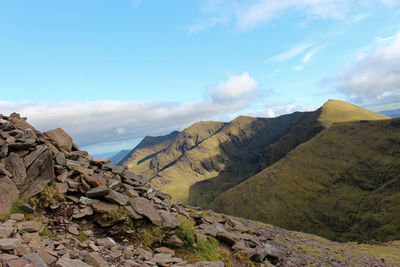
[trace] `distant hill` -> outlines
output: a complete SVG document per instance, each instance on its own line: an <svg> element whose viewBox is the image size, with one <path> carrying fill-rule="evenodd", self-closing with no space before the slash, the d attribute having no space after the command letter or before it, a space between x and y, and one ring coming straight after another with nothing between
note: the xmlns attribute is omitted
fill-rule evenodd
<svg viewBox="0 0 400 267"><path fill-rule="evenodd" d="M110 165L118 165L118 162L126 156L130 151L131 150L122 150L120 151L116 154L111 157L107 158L113 161L108 164Z"/></svg>
<svg viewBox="0 0 400 267"><path fill-rule="evenodd" d="M330 100L319 109L313 112L297 112L275 118L256 118L241 116L228 123L218 122L202 122L196 123L179 133L162 137L147 137L121 162L131 170L139 174L144 174L151 178L154 186L171 194L177 200L199 206L206 207L223 192L237 185L276 162L297 146L309 140L334 122L360 120L367 120L386 119L387 117L342 101Z"/></svg>
<svg viewBox="0 0 400 267"><path fill-rule="evenodd" d="M382 111L379 113L383 114L392 118L399 118L400 116L400 109L396 109L394 110L388 110Z"/></svg>
<svg viewBox="0 0 400 267"><path fill-rule="evenodd" d="M266 222L289 229L308 232L336 240L392 240L400 238L400 159L400 119L389 120L337 123L326 129L309 141L299 146L278 162L250 178L244 182L220 195L210 207L215 210Z"/></svg>

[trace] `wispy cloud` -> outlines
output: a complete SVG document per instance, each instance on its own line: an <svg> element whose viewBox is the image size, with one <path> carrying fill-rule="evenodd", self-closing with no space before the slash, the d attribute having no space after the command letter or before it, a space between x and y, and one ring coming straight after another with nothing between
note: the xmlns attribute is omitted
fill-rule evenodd
<svg viewBox="0 0 400 267"><path fill-rule="evenodd" d="M318 46L314 48L306 53L307 54L303 57L302 61L305 63L307 63L318 51L322 49L322 46Z"/></svg>
<svg viewBox="0 0 400 267"><path fill-rule="evenodd" d="M59 127L64 129L73 136L74 140L81 146L110 142L116 142L141 138L147 135L155 135L164 134L177 129L181 129L198 120L212 119L222 115L237 112L251 104L255 97L260 95L259 83L247 72L239 75L230 77L226 80L207 90L205 99L197 102L179 103L152 102L115 101L75 102L48 103L40 102L19 102L19 103L0 101L0 113L7 114L17 112L28 117L28 121L36 128L43 131Z"/></svg>
<svg viewBox="0 0 400 267"><path fill-rule="evenodd" d="M294 58L298 56L304 52L308 49L314 46L314 44L312 43L300 43L281 53L272 57L271 57L264 61L264 63L276 62L281 63L281 62L285 62Z"/></svg>
<svg viewBox="0 0 400 267"><path fill-rule="evenodd" d="M277 68L279 69L276 69L271 73L266 76L267 78L271 78L275 76L280 72L283 70L281 68Z"/></svg>
<svg viewBox="0 0 400 267"><path fill-rule="evenodd" d="M369 12L360 13L360 10L364 11L369 10L378 4L389 6L395 6L399 4L398 0L302 0L251 0L247 1L231 0L205 0L202 7L205 17L209 16L214 23L200 23L203 27L195 26L198 22L194 24L194 28L198 28L203 30L207 28L213 27L219 23L215 18L221 16L225 18L224 23L227 23L227 20L231 21L238 30L245 31L250 30L273 20L279 19L287 13L293 11L305 18L310 19L327 19L342 20L346 19L346 22L350 24L358 22L370 16ZM200 20L206 22L207 19Z"/></svg>
<svg viewBox="0 0 400 267"><path fill-rule="evenodd" d="M225 17L205 17L207 18L202 18L193 24L188 26L187 28L189 33L191 34L197 32L210 28L214 27L215 25L227 23L226 22L229 20Z"/></svg>
<svg viewBox="0 0 400 267"><path fill-rule="evenodd" d="M384 44L392 41L397 37L394 35L386 37L377 36L375 39L375 42L379 44Z"/></svg>

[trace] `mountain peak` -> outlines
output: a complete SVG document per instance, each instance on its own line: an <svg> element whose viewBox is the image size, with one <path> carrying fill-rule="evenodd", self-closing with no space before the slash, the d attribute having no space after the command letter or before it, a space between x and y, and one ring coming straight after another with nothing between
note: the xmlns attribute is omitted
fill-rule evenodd
<svg viewBox="0 0 400 267"><path fill-rule="evenodd" d="M389 117L358 106L352 104L341 100L335 100L331 99L324 103L324 104L320 109L320 115L318 121L325 127L329 127L332 123L337 122L357 121L362 120L377 120L390 119Z"/></svg>

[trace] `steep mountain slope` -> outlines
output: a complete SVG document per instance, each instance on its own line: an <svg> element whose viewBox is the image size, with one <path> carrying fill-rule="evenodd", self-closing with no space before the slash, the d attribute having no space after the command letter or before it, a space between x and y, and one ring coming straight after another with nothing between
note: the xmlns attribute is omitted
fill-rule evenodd
<svg viewBox="0 0 400 267"><path fill-rule="evenodd" d="M218 211L266 222L289 229L304 231L337 240L392 240L400 238L400 165L400 119L388 120L350 122L334 124L309 141L299 146L278 162L221 195L215 201L210 207Z"/></svg>
<svg viewBox="0 0 400 267"><path fill-rule="evenodd" d="M242 180L261 170L259 160L264 152L263 147L275 141L308 113L295 113L275 119L255 118L240 116L229 123L213 122L199 122L181 132L170 145L151 158L136 165L128 160L125 164L130 170L140 174L145 174L151 178L153 185L173 195L176 200L188 202L190 186L199 181L218 176L221 171L228 169L233 181L235 185Z"/></svg>
<svg viewBox="0 0 400 267"><path fill-rule="evenodd" d="M133 165L134 166L139 164L153 157L162 150L170 144L179 133L178 131L174 131L167 135L163 136L158 136L154 137L150 136L147 136L132 150L123 158L119 161L117 165L121 166L125 163L129 161L129 165Z"/></svg>
<svg viewBox="0 0 400 267"><path fill-rule="evenodd" d="M331 100L319 109L313 112L299 112L270 119L264 118L254 118L241 116L228 123L208 122L197 123L186 129L176 137L167 147L155 154L149 155L144 154L140 157L147 159L139 162L132 160L125 161L124 165L138 174L144 174L150 177L154 186L171 194L177 200L197 206L207 207L218 195L235 186L284 157L287 153L300 144L307 141L334 122L358 120L365 120L386 119L386 116L369 111L342 101Z"/></svg>

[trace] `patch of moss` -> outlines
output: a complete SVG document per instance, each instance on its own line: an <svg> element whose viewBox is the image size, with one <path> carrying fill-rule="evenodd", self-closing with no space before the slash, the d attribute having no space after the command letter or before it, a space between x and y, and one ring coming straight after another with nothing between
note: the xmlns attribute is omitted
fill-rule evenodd
<svg viewBox="0 0 400 267"><path fill-rule="evenodd" d="M10 210L9 213L4 215L0 216L0 220L7 220L10 216L10 214L21 213L25 215L25 218L31 214L28 213L22 209L22 206L27 203L26 202L24 199L19 198L14 201L13 202Z"/></svg>
<svg viewBox="0 0 400 267"><path fill-rule="evenodd" d="M40 193L38 201L33 199L31 200L37 204L39 201L40 199L40 205L44 206L42 207L47 207L51 205L55 204L59 201L63 201L66 199L64 194L58 193L56 188L56 184L53 182L44 188L42 192Z"/></svg>
<svg viewBox="0 0 400 267"><path fill-rule="evenodd" d="M102 215L103 219L108 220L118 220L123 219L128 220L129 218L129 214L127 210L122 206L119 206L119 210L113 213L107 214ZM125 221L128 223L129 223L129 221Z"/></svg>
<svg viewBox="0 0 400 267"><path fill-rule="evenodd" d="M57 237L56 235L52 233L50 229L49 229L47 225L46 225L43 230L39 235L41 236L45 236L50 238L52 239L56 239Z"/></svg>
<svg viewBox="0 0 400 267"><path fill-rule="evenodd" d="M166 233L166 232L159 227L152 224L145 219L137 220L133 220L128 218L125 222L122 228L124 232L129 233L131 238L138 241L146 247L155 247L161 245Z"/></svg>
<svg viewBox="0 0 400 267"><path fill-rule="evenodd" d="M81 230L83 229L79 229L79 234L76 238L81 242L83 242L89 239L89 237Z"/></svg>
<svg viewBox="0 0 400 267"><path fill-rule="evenodd" d="M184 242L186 248L192 248L194 241L195 243L196 231L192 223L192 222L187 219L182 217L181 220L181 224L180 226L176 231L177 236Z"/></svg>

